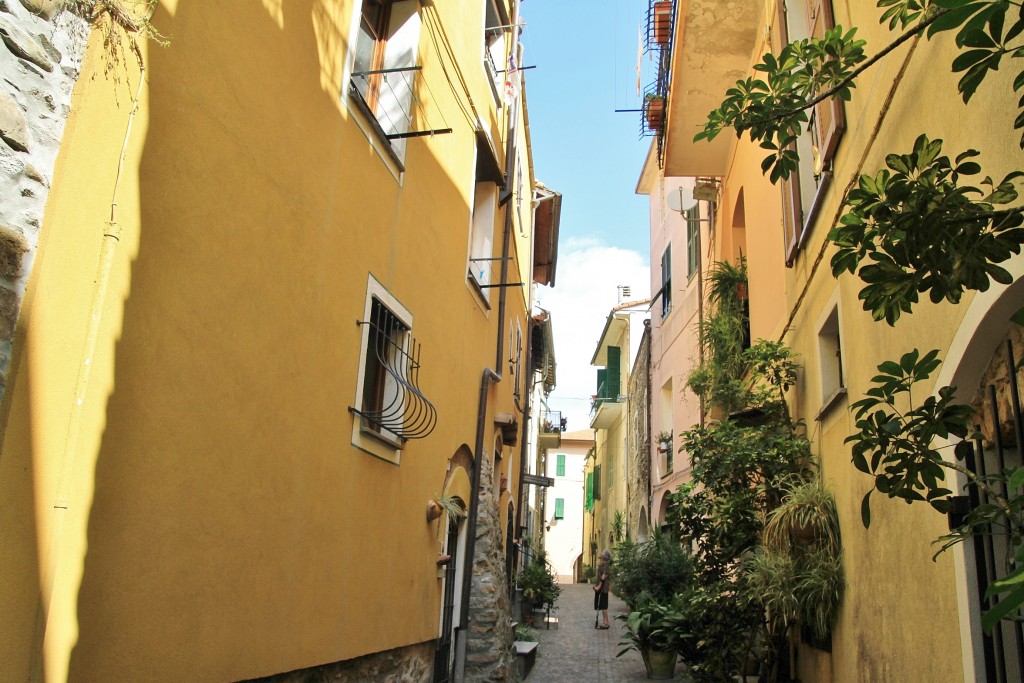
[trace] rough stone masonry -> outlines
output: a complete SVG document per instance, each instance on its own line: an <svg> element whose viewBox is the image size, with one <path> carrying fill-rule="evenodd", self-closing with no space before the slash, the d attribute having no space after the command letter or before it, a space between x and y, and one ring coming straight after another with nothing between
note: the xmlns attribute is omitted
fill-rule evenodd
<svg viewBox="0 0 1024 683"><path fill-rule="evenodd" d="M466 680L472 682L512 682L519 679L513 646L513 634L510 616L510 603L503 551L499 502L494 489L492 466L485 462L481 470L479 512L469 612L469 632L467 637Z"/></svg>
<svg viewBox="0 0 1024 683"><path fill-rule="evenodd" d="M80 70L88 28L83 20L59 9L60 0L0 0L0 183L0 400L5 390L19 310L36 251L55 163L68 114L72 91Z"/></svg>

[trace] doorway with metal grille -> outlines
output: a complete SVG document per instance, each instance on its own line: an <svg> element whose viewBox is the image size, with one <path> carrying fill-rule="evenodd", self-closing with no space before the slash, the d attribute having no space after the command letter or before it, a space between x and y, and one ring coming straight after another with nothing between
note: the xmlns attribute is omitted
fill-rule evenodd
<svg viewBox="0 0 1024 683"><path fill-rule="evenodd" d="M976 476L983 478L1024 465L1021 446L1024 442L1024 422L1021 417L1021 403L1018 389L1015 345L1008 337L990 365L974 403L977 421L973 452L965 458L965 464ZM1012 615L997 623L990 633L984 633L976 623L974 637L981 645L979 654L983 656L984 680L993 683L1008 683L1024 680L1024 624ZM970 589L982 612L989 611L998 601L995 596L985 596L993 582L1005 577L1009 571L1009 539L1005 529L991 527L974 536L965 549L973 580ZM987 491L979 487L969 486L966 497L960 497L960 515L951 515L951 525L957 524L968 510L992 504ZM995 494L1005 498L1007 494L1005 484L996 486Z"/></svg>
<svg viewBox="0 0 1024 683"><path fill-rule="evenodd" d="M454 622L457 588L457 582L456 572L458 564L459 524L457 519L449 518L446 542L446 553L449 557L445 569L441 622L441 627L435 657L433 683L447 683L452 680L452 672L453 656L452 645L454 641Z"/></svg>

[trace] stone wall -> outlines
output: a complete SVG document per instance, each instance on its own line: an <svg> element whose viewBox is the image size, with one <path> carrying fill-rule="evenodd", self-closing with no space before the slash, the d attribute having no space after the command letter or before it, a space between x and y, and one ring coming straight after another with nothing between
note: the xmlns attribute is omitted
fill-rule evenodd
<svg viewBox="0 0 1024 683"><path fill-rule="evenodd" d="M513 633L510 616L511 609L502 540L501 518L498 500L494 487L491 467L485 464L481 471L480 494L478 505L478 521L471 593L469 604L469 631L467 636L465 678L466 682L511 682L519 679L513 646Z"/></svg>
<svg viewBox="0 0 1024 683"><path fill-rule="evenodd" d="M249 683L329 683L334 682L357 683L425 683L431 680L433 672L433 661L437 642L433 641L372 654L335 663L303 669L254 680Z"/></svg>
<svg viewBox="0 0 1024 683"><path fill-rule="evenodd" d="M6 386L18 314L37 247L54 166L70 107L71 94L80 69L88 28L81 19L58 9L59 0L0 0L0 200L0 399Z"/></svg>

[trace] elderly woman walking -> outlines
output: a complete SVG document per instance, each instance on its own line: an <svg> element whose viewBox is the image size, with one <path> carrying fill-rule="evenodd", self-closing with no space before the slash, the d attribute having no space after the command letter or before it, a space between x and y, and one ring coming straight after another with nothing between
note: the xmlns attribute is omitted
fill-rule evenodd
<svg viewBox="0 0 1024 683"><path fill-rule="evenodd" d="M594 606L595 610L601 610L603 622L601 625L596 625L596 616L595 619L595 628L602 629L609 629L608 605L610 582L610 568L611 554L609 550L605 549L601 556L601 561L598 568L597 575L598 582L594 586L595 595Z"/></svg>

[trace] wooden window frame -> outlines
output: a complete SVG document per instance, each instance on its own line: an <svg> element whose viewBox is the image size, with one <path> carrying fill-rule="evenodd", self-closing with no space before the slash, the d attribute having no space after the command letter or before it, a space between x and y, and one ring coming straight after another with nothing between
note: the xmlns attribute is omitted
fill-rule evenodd
<svg viewBox="0 0 1024 683"><path fill-rule="evenodd" d="M810 115L808 131L803 135L810 135L811 148L818 151L811 159L801 159L800 167L781 182L782 215L786 267L793 267L799 252L807 243L832 180L832 166L836 151L846 127L844 103L837 95L815 105ZM803 6L807 14L808 37L823 37L825 32L835 26L832 0L805 0ZM790 40L787 17L786 0L776 0L773 30L769 33L772 52L776 55ZM813 173L816 181L815 191L805 209L799 180L803 173Z"/></svg>

